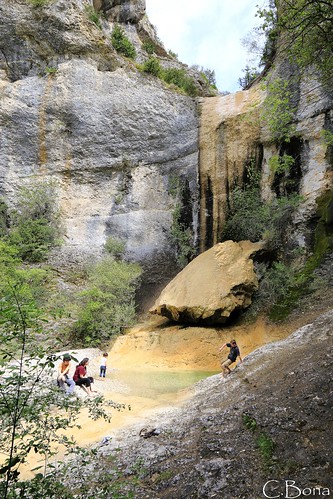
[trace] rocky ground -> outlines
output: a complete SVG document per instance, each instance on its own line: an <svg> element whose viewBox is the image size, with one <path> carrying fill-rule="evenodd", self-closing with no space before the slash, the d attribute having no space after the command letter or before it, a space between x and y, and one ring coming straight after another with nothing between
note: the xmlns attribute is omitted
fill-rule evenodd
<svg viewBox="0 0 333 499"><path fill-rule="evenodd" d="M94 490L95 485L112 479L114 471L121 477L121 487L133 491L134 499L188 499L192 498L249 499L276 497L333 496L333 427L332 423L333 323L333 303L332 282L303 300L302 306L288 318L288 331L294 325L294 332L286 339L265 345L246 356L243 365L237 367L226 379L219 375L212 376L195 384L183 405L156 410L148 417L138 419L136 423L113 432L111 440L96 445L100 455L97 466L88 465L88 477ZM100 353L98 349L77 351L77 359L87 355L91 360L89 373L96 376ZM113 388L111 378L104 383L95 383L100 393ZM117 497L110 486L110 492L98 497L111 498ZM325 276L330 275L333 263L328 261ZM146 430L141 437L143 426Z"/></svg>
<svg viewBox="0 0 333 499"><path fill-rule="evenodd" d="M193 387L193 396L181 407L159 412L146 423L148 429L158 428L157 435L146 438L139 435L142 423L118 432L109 443L100 449L106 457L117 450L117 463L124 476L130 479L140 461L141 480L135 491L135 498L234 498L255 499L267 496L285 497L287 485L296 498L299 490L305 489L304 495L314 492L319 495L333 494L332 451L333 446L332 409L333 389L331 384L333 361L332 352L333 314L333 309L320 316L312 323L301 328L285 340L264 346L246 357L243 366L237 367L231 375L226 378L216 375L200 382Z"/></svg>

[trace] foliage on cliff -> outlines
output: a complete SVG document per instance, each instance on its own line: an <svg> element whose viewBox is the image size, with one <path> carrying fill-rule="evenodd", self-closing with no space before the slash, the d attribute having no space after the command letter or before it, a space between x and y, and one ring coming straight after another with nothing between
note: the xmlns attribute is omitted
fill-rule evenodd
<svg viewBox="0 0 333 499"><path fill-rule="evenodd" d="M108 239L106 247L109 255L86 269L85 290L72 297L67 303L62 302L59 295L51 292L54 287L54 276L51 271L33 268L28 268L30 264L45 262L51 250L60 243L59 237L61 233L60 217L53 184L48 183L37 183L20 189L15 209L8 209L5 203L1 202L0 235L0 246L3 252L3 259L7 256L9 268L13 269L14 274L29 285L30 291L47 313L73 316L76 321L71 331L75 341L96 345L100 344L133 322L135 315L135 293L141 272L140 266L119 260L124 249L122 241ZM8 291L4 286L9 278L4 272L4 267L0 267L0 275L2 282L0 289L0 299ZM64 297L64 293L59 293Z"/></svg>
<svg viewBox="0 0 333 499"><path fill-rule="evenodd" d="M177 88L181 90L186 94L192 97L198 96L200 92L195 83L194 79L186 74L186 72L184 69L176 68L163 68L160 63L158 59L154 56L150 56L143 64L140 68L144 73L147 73L159 78L169 84L171 88Z"/></svg>
<svg viewBox="0 0 333 499"><path fill-rule="evenodd" d="M124 328L128 327L133 324L136 312L135 305L135 293L138 286L141 270L140 265L123 261L118 261L109 255L88 268L88 273L86 289L77 295L76 300L79 309L77 321L73 327L72 335L76 342L96 346L105 343L113 335L122 332Z"/></svg>
<svg viewBox="0 0 333 499"><path fill-rule="evenodd" d="M272 40L279 41L283 53L290 57L291 61L296 63L300 68L305 69L310 66L315 66L324 80L330 79L333 65L333 54L332 50L333 42L333 32L332 28L333 18L332 2L325 0L275 0L275 2L269 2L269 8L258 9L258 15L263 21L261 28L266 36L267 43Z"/></svg>
<svg viewBox="0 0 333 499"><path fill-rule="evenodd" d="M20 188L18 192L15 207L8 209L2 201L2 235L16 250L19 257L28 262L40 262L45 260L52 249L60 244L61 230L60 213L57 204L55 185L47 182L37 183L34 182L26 186Z"/></svg>
<svg viewBox="0 0 333 499"><path fill-rule="evenodd" d="M125 56L131 59L135 59L136 55L136 51L134 46L128 38L125 33L123 28L119 25L115 25L112 32L111 37L112 44L116 51Z"/></svg>
<svg viewBox="0 0 333 499"><path fill-rule="evenodd" d="M309 67L314 67L322 82L327 84L331 81L333 64L333 33L332 29L333 17L333 11L331 2L326 0L267 0L266 5L257 8L257 15L262 23L245 37L243 42L251 54L259 56L258 68L251 68L247 67L242 71L246 74L238 80L242 88L247 88L259 76L261 68L265 74L273 64L277 54L287 59L301 70L305 72Z"/></svg>

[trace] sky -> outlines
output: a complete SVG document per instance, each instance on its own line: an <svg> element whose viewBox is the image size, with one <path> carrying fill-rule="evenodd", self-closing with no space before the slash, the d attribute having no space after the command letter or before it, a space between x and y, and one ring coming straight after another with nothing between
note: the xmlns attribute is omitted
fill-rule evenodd
<svg viewBox="0 0 333 499"><path fill-rule="evenodd" d="M260 21L255 17L256 5L264 3L259 0L146 0L146 10L150 21L157 30L157 34L167 50L171 50L176 53L180 61L189 65L196 64L215 71L218 90L233 92L240 90L238 79L243 76L242 70L248 63L251 67L254 65L241 41L253 28Z"/></svg>

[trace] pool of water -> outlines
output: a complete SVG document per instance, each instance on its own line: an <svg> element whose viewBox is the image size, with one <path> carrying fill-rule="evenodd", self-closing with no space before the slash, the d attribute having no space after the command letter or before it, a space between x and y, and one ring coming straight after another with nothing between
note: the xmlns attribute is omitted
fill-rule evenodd
<svg viewBox="0 0 333 499"><path fill-rule="evenodd" d="M110 375L110 379L124 387L124 391L127 395L132 396L150 398L154 398L168 394L176 393L185 389L191 386L198 381L212 375L216 374L216 371L156 371L154 370L140 371L114 370Z"/></svg>
<svg viewBox="0 0 333 499"><path fill-rule="evenodd" d="M125 409L119 412L113 410L111 424L103 420L93 421L88 417L88 410L81 411L78 420L81 428L71 428L66 434L74 438L84 447L101 441L103 437L113 435L114 431L131 425L142 420L142 427L146 418L154 411L162 407L178 406L186 397L188 388L198 381L217 373L213 371L172 371L146 370L136 371L121 369L108 369L106 379L95 378L94 388L109 400L125 404ZM22 477L26 479L32 478L34 474L31 470L38 466L42 466L44 462L42 456L31 454L27 463L21 466ZM59 447L57 451L57 456L54 460L63 458L64 450Z"/></svg>

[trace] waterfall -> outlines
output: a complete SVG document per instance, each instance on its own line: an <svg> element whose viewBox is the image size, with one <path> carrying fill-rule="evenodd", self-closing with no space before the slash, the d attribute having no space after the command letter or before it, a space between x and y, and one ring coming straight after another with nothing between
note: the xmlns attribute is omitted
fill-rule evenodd
<svg viewBox="0 0 333 499"><path fill-rule="evenodd" d="M224 96L210 97L200 99L199 150L200 209L200 251L204 251L221 240L221 234L228 204L230 190L236 184L241 185L245 167L252 160L258 157L258 149L260 145L260 129L259 110L265 94L259 85L248 90L238 92Z"/></svg>

